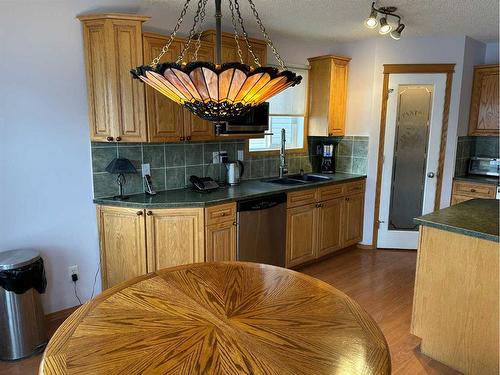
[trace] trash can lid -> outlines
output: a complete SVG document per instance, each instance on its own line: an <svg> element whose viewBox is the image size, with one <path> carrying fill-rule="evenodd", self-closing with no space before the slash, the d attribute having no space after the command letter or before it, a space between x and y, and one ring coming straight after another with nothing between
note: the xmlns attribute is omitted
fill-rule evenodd
<svg viewBox="0 0 500 375"><path fill-rule="evenodd" d="M9 270L22 267L32 263L40 258L40 254L39 251L32 249L17 249L15 250L11 250L0 252L0 270Z"/></svg>

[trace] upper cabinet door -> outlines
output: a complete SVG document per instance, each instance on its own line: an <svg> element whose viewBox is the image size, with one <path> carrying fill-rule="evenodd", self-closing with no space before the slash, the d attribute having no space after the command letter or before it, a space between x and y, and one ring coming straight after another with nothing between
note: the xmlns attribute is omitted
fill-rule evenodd
<svg viewBox="0 0 500 375"><path fill-rule="evenodd" d="M309 136L343 136L345 132L345 121L347 90L348 66L350 58L327 55L308 59L311 67L309 74Z"/></svg>
<svg viewBox="0 0 500 375"><path fill-rule="evenodd" d="M497 135L500 133L499 124L499 65L485 65L474 67L474 79L471 99L471 103L469 123L469 135Z"/></svg>
<svg viewBox="0 0 500 375"><path fill-rule="evenodd" d="M146 87L146 98L147 120L150 142L178 142L184 139L184 110L182 106L169 99L157 91L150 87ZM148 64L156 57L160 54L161 50L168 41L168 37L158 34L148 33L144 33L143 39L144 57L145 63ZM175 61L179 55L181 50L181 42L174 41L170 46L169 50L162 56L160 62L168 62Z"/></svg>
<svg viewBox="0 0 500 375"><path fill-rule="evenodd" d="M87 81L89 116L91 139L95 141L126 141L139 142L147 140L144 95L144 86L140 81L131 79L130 70L135 67L143 64L142 39L142 23L150 17L132 15L110 14L98 14L79 17L83 24L84 47Z"/></svg>
<svg viewBox="0 0 500 375"><path fill-rule="evenodd" d="M267 65L267 46L264 41L260 42L250 41L250 44L252 48L253 53L258 59L262 67ZM249 65L255 68L257 67L254 57L248 49L244 40L240 41L240 45L244 46L245 56L245 62Z"/></svg>
<svg viewBox="0 0 500 375"><path fill-rule="evenodd" d="M202 119L192 113L186 109L184 109L184 135L186 140L191 141L213 140L215 136L215 128L213 123ZM203 61L214 62L214 47L212 42L202 41L196 57L197 61ZM195 61L196 39L191 44L185 55L184 62Z"/></svg>
<svg viewBox="0 0 500 375"><path fill-rule="evenodd" d="M205 261L204 246L204 210L201 208L183 208L181 209L165 209L147 210L146 222L147 240L147 250L148 272L152 272L164 268Z"/></svg>

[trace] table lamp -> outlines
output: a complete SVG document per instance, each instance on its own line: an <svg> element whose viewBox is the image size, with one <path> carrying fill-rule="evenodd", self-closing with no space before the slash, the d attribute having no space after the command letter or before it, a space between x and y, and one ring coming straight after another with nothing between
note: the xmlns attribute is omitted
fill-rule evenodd
<svg viewBox="0 0 500 375"><path fill-rule="evenodd" d="M131 162L131 161L125 158L114 158L105 169L109 173L118 173L117 179L117 183L119 188L119 195L112 197L115 199L120 200L124 200L129 198L129 196L123 195L123 186L126 182L125 174L137 173L136 169Z"/></svg>

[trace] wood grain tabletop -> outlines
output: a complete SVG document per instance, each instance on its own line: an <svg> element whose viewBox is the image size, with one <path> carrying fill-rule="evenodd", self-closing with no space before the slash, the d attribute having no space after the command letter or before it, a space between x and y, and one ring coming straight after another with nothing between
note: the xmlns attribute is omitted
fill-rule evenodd
<svg viewBox="0 0 500 375"><path fill-rule="evenodd" d="M391 368L389 351L385 338L372 318L360 308L358 304L332 286L304 274L277 267L252 263L221 262L217 263L203 263L166 269L131 280L108 290L82 306L65 321L51 339L45 351L40 368L40 374L279 374L390 374Z"/></svg>

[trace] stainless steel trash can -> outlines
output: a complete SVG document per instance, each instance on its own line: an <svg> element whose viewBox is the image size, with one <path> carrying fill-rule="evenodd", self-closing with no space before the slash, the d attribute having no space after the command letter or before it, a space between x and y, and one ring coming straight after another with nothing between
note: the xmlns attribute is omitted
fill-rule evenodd
<svg viewBox="0 0 500 375"><path fill-rule="evenodd" d="M46 283L43 262L38 251L30 249L0 251L0 360L15 360L29 356L44 348L48 340L44 314L39 294L45 291Z"/></svg>

